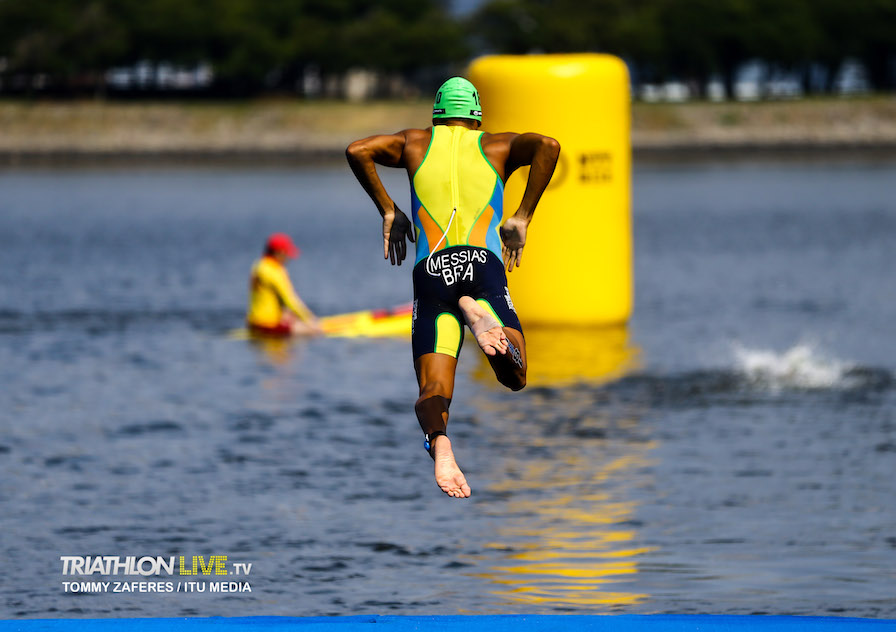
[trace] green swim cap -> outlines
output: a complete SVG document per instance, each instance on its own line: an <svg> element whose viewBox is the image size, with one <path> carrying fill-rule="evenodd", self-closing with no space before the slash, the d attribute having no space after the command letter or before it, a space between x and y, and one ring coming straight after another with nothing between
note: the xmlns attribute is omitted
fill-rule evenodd
<svg viewBox="0 0 896 632"><path fill-rule="evenodd" d="M482 116L479 96L478 92L471 82L461 77L452 77L442 84L437 93L433 106L432 119L458 118L473 119L481 122Z"/></svg>

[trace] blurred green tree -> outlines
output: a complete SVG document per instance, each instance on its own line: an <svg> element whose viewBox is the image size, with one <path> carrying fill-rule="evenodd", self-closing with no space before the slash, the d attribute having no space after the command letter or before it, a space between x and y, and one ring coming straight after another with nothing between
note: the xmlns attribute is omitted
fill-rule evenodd
<svg viewBox="0 0 896 632"><path fill-rule="evenodd" d="M870 83L877 89L891 90L896 88L896 0L855 0L852 6L855 11L859 37L851 38L854 43L856 56L863 64L867 71Z"/></svg>
<svg viewBox="0 0 896 632"><path fill-rule="evenodd" d="M628 60L638 79L652 81L679 79L701 89L713 75L722 77L730 94L739 68L749 59L761 59L773 68L802 74L807 89L818 83L809 80L813 69L824 68L829 91L844 60L861 60L875 89L896 89L896 0L487 0L467 19L458 19L438 0L247 0L0 0L0 74L31 90L47 85L61 91L103 91L105 72L112 67L141 63L189 66L208 64L214 69L214 92L243 96L268 91L294 91L309 71L323 79L338 78L354 67L387 76L419 77L421 69L441 73L468 60L473 51L506 53L607 51Z"/></svg>
<svg viewBox="0 0 896 632"><path fill-rule="evenodd" d="M87 86L101 91L104 83L105 70L122 59L127 53L130 42L126 24L100 0L77 3L64 0L48 0L30 3L1 0L0 5L0 57L6 59L7 72L29 78L26 87L30 90L45 83L50 87Z"/></svg>
<svg viewBox="0 0 896 632"><path fill-rule="evenodd" d="M808 79L814 66L823 66L828 77L827 91L834 89L833 82L845 58L861 59L875 88L892 88L896 82L896 0L629 0L489 0L476 11L468 23L482 51L504 53L598 51L616 54L630 62L637 76L648 81L683 80L699 89L713 76L721 77L730 95L739 70L747 60L760 59L774 69L800 74L807 89L812 84Z"/></svg>
<svg viewBox="0 0 896 632"><path fill-rule="evenodd" d="M101 86L107 69L114 66L127 66L139 63L184 65L211 64L214 69L216 91L227 94L252 94L267 90L292 90L311 65L326 74L336 75L354 67L382 73L410 74L422 67L452 64L468 59L470 51L462 25L436 0L384 0L375 4L362 0L190 0L42 0L35 2L0 0L0 53L7 74L28 78L45 77L61 88L77 89L86 85Z"/></svg>
<svg viewBox="0 0 896 632"><path fill-rule="evenodd" d="M745 47L749 57L762 60L774 69L786 71L805 77L812 62L813 53L818 47L822 36L819 27L812 14L812 0L789 0L785 2L778 0L753 0L752 9L751 26L746 31ZM808 82L803 80L804 89L809 87Z"/></svg>

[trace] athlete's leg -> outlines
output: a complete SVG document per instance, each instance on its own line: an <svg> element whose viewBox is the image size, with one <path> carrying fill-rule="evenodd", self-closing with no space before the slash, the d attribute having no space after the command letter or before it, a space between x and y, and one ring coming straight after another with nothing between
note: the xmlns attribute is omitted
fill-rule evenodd
<svg viewBox="0 0 896 632"><path fill-rule="evenodd" d="M462 296L458 303L467 324L474 335L480 347L486 355L493 356L506 353L507 349L507 338L501 325L495 317L470 296Z"/></svg>
<svg viewBox="0 0 896 632"><path fill-rule="evenodd" d="M439 353L429 353L421 356L414 362L419 388L419 398L414 407L422 430L427 435L437 432L446 432L448 409L453 393L457 359L448 355Z"/></svg>
<svg viewBox="0 0 896 632"><path fill-rule="evenodd" d="M507 338L507 353L488 356L488 360L498 380L501 384L514 391L518 391L526 387L527 373L527 360L525 342L522 332L514 328L504 326L503 331Z"/></svg>
<svg viewBox="0 0 896 632"><path fill-rule="evenodd" d="M420 395L415 406L418 421L424 433L431 437L430 453L434 461L434 471L437 484L450 497L463 498L471 496L471 490L455 460L450 440L445 434L437 434L432 438L433 433L445 433L448 419L448 409L453 393L457 359L449 355L440 353L427 353L416 359L415 363Z"/></svg>
<svg viewBox="0 0 896 632"><path fill-rule="evenodd" d="M514 391L521 390L526 384L527 363L524 337L521 331L512 327L503 327L489 310L485 309L484 305L468 296L463 296L459 301L459 305L466 321L481 347L486 354L499 382Z"/></svg>

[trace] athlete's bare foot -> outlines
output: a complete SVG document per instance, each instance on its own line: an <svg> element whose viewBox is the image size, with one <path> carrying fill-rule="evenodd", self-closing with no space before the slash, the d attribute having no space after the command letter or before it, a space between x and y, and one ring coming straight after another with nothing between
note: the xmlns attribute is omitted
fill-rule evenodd
<svg viewBox="0 0 896 632"><path fill-rule="evenodd" d="M503 354L507 353L508 343L507 338L499 322L470 296L463 296L459 299L458 304L468 325L476 338L478 344L486 355L493 356L499 353Z"/></svg>
<svg viewBox="0 0 896 632"><path fill-rule="evenodd" d="M447 436L439 435L433 441L431 451L433 457L436 482L443 492L454 498L466 498L471 496L471 490L462 472L455 461L450 441Z"/></svg>

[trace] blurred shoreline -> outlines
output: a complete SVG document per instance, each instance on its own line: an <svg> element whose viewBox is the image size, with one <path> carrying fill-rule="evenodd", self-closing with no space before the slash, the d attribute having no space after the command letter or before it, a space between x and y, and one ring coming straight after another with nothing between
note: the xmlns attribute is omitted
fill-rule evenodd
<svg viewBox="0 0 896 632"><path fill-rule="evenodd" d="M0 166L158 163L265 164L329 162L342 159L345 146L352 140L376 133L430 125L427 101L357 103L271 99L236 103L188 102L0 101ZM889 95L876 97L812 99L794 101L654 104L634 103L632 107L632 146L635 160L678 160L711 158L867 156L896 156L896 97Z"/></svg>

